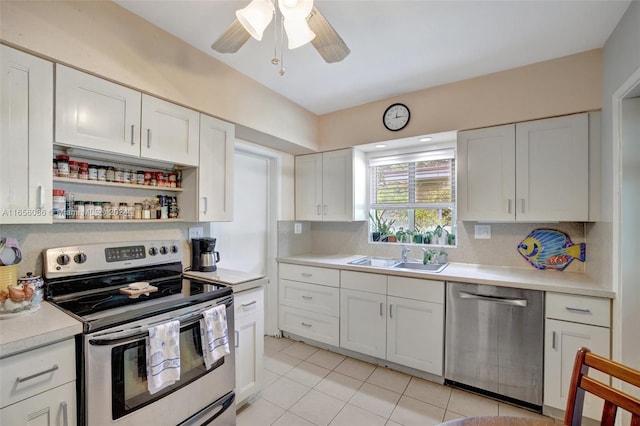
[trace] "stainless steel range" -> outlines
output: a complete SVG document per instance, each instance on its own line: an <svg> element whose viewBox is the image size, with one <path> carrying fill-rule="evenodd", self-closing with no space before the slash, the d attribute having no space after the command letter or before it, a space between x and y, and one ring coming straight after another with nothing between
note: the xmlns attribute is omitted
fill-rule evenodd
<svg viewBox="0 0 640 426"><path fill-rule="evenodd" d="M226 287L183 277L181 243L177 241L141 241L133 242L84 245L46 249L44 253L45 297L54 305L83 323L83 334L76 339L78 368L78 420L85 425L198 425L202 424L235 425L234 311L232 290ZM148 389L146 346L150 327L179 319L180 378L173 384L151 394ZM200 326L203 312L221 304L225 304L230 353L217 360L207 370L204 360Z"/></svg>

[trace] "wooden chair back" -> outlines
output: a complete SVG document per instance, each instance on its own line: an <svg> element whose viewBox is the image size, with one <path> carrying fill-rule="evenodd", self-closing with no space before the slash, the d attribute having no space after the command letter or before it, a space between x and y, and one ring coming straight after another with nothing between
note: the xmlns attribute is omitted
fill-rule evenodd
<svg viewBox="0 0 640 426"><path fill-rule="evenodd" d="M640 371L631 368L624 365L592 353L586 348L580 348L576 355L570 386L564 423L566 425L576 426L581 424L585 392L593 394L603 399L604 403L601 420L601 425L608 426L614 425L618 407L632 413L631 426L640 426L640 399L634 397L588 376L589 368L593 368L615 378L640 388Z"/></svg>

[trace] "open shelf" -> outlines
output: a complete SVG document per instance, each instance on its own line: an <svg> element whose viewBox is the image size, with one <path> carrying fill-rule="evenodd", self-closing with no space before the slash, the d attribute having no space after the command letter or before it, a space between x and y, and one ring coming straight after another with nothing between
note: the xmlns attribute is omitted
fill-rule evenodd
<svg viewBox="0 0 640 426"><path fill-rule="evenodd" d="M110 187L114 187L138 190L151 191L174 192L182 192L184 188L175 188L159 186L142 185L134 184L129 184L114 182L106 182L102 181L78 179L68 178L54 177L53 182L94 186Z"/></svg>

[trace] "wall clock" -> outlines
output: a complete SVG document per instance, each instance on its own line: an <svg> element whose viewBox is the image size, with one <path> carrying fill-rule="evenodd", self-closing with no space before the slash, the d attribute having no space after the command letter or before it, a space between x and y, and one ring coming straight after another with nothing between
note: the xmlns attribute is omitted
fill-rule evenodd
<svg viewBox="0 0 640 426"><path fill-rule="evenodd" d="M404 128L408 123L410 119L410 113L409 108L405 105L401 103L396 103L389 106L385 111L383 115L383 123L386 128L391 131L398 131Z"/></svg>

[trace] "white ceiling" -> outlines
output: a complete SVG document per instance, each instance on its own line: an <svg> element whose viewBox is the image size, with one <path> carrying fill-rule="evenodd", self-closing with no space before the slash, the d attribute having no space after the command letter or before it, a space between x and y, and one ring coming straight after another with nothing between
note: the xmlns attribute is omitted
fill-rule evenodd
<svg viewBox="0 0 640 426"><path fill-rule="evenodd" d="M310 43L293 51L285 50L284 65L287 71L283 77L279 76L277 67L270 64L274 49L273 22L267 29L261 43L251 38L236 54L219 54L209 47L235 18L234 12L248 4L250 0L114 0L120 5L206 53L256 80L316 114L322 114L422 89L602 47L629 5L631 0L508 0L498 1L480 0L418 1L316 0L315 4L351 49L351 53L342 63L326 64Z"/></svg>

